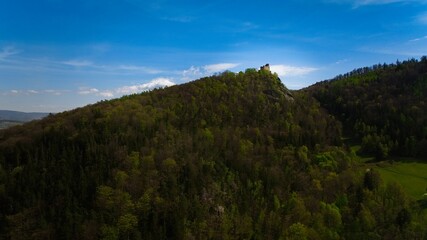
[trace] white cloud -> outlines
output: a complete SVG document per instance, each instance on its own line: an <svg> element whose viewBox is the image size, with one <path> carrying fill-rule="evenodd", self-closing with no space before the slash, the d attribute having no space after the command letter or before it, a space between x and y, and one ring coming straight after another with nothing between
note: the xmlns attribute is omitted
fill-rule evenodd
<svg viewBox="0 0 427 240"><path fill-rule="evenodd" d="M101 91L99 89L95 88L92 88L82 87L76 92L80 95L91 95L100 96L108 98L114 97L114 96L113 92L109 90L105 90Z"/></svg>
<svg viewBox="0 0 427 240"><path fill-rule="evenodd" d="M99 92L99 90L95 88L80 88L80 91L79 89L78 94L82 95L95 94Z"/></svg>
<svg viewBox="0 0 427 240"><path fill-rule="evenodd" d="M203 67L197 66L192 66L188 69L182 71L182 78L181 80L185 81L189 81L192 80L217 73L222 72L226 70L232 69L241 64L237 63L217 63L219 64L214 64L202 66Z"/></svg>
<svg viewBox="0 0 427 240"><path fill-rule="evenodd" d="M191 66L189 69L182 71L182 80L187 81L200 77L203 75L201 71L200 67Z"/></svg>
<svg viewBox="0 0 427 240"><path fill-rule="evenodd" d="M104 97L108 98L112 98L114 95L112 91L107 91L109 90L100 92L99 93L98 95Z"/></svg>
<svg viewBox="0 0 427 240"><path fill-rule="evenodd" d="M156 78L147 83L120 87L112 90L100 90L96 88L92 88L82 87L77 91L77 94L82 95L93 95L102 97L107 98L112 98L116 96L118 97L123 95L127 95L152 90L152 89L165 87L175 85L175 84L171 79L167 78Z"/></svg>
<svg viewBox="0 0 427 240"><path fill-rule="evenodd" d="M427 38L427 36L424 36L422 37L409 40L409 42L418 42L416 41L426 40Z"/></svg>
<svg viewBox="0 0 427 240"><path fill-rule="evenodd" d="M0 61L6 59L8 57L19 53L19 51L17 51L14 47L8 46L6 47L4 47L0 52Z"/></svg>
<svg viewBox="0 0 427 240"><path fill-rule="evenodd" d="M354 8L371 5L382 5L394 3L418 3L422 4L427 3L427 0L326 0L326 2L341 3L348 3L352 4Z"/></svg>
<svg viewBox="0 0 427 240"><path fill-rule="evenodd" d="M59 90L50 89L42 91L45 93L51 94L56 96L63 95L61 94L67 91L65 91Z"/></svg>
<svg viewBox="0 0 427 240"><path fill-rule="evenodd" d="M341 59L337 61L334 63L338 65L339 64L345 63L349 61L348 59Z"/></svg>
<svg viewBox="0 0 427 240"><path fill-rule="evenodd" d="M39 90L30 89L28 90L23 89L19 90L13 89L6 93L6 95L21 95L40 94L48 94L57 96L61 95L66 92L69 92L66 90L53 90L55 89Z"/></svg>
<svg viewBox="0 0 427 240"><path fill-rule="evenodd" d="M276 72L279 76L287 76L285 77L292 76L299 76L308 74L319 69L311 67L301 67L285 65L270 65L270 68L272 72Z"/></svg>
<svg viewBox="0 0 427 240"><path fill-rule="evenodd" d="M206 71L206 73L210 74L218 72L220 72L234 68L238 66L240 64L234 63L220 63L218 64L206 65L202 68Z"/></svg>
<svg viewBox="0 0 427 240"><path fill-rule="evenodd" d="M116 93L123 95L137 93L146 91L151 90L157 88L165 87L175 85L175 84L171 79L167 78L157 78L147 83L137 85L127 86L121 87L115 90Z"/></svg>
<svg viewBox="0 0 427 240"><path fill-rule="evenodd" d="M68 65L75 67L82 67L91 66L94 64L90 61L84 60L68 60L70 61L66 61L62 62L63 64Z"/></svg>

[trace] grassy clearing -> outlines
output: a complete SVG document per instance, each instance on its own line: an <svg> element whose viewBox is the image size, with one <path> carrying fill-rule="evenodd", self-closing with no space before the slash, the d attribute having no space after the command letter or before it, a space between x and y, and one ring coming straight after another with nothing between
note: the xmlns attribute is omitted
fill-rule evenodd
<svg viewBox="0 0 427 240"><path fill-rule="evenodd" d="M399 159L400 162L396 162L392 164L377 164L375 168L379 171L385 183L391 182L395 181L402 185L403 187L409 195L418 200L423 198L423 194L427 192L427 163L413 162L407 161L403 162Z"/></svg>
<svg viewBox="0 0 427 240"><path fill-rule="evenodd" d="M350 147L351 151L355 153L362 169L371 167L379 171L384 182L386 183L393 182L397 182L405 189L407 194L416 200L427 199L423 194L427 192L427 163L419 159L403 158L395 158L389 159L390 161L377 162L373 156L363 156L358 153L361 147L360 143L353 138L349 137L342 139L345 144ZM425 207L426 215L427 213L427 203Z"/></svg>

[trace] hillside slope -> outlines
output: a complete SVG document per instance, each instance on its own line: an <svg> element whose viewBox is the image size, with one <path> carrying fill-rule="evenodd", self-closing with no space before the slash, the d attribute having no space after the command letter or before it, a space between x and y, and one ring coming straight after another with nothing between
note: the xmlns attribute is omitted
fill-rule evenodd
<svg viewBox="0 0 427 240"><path fill-rule="evenodd" d="M422 238L427 232L419 226L422 220L417 214L419 207L407 197L399 185L382 185L376 172L361 173L354 165L354 155L341 148L341 125L320 107L317 101L303 92L289 92L277 77L268 71L247 70L236 74L228 72L181 85L125 97L50 116L42 120L0 131L0 237L14 239L290 239L320 239L405 238Z"/></svg>
<svg viewBox="0 0 427 240"><path fill-rule="evenodd" d="M362 143L361 153L374 154L377 159L384 159L389 155L421 157L427 160L427 56L418 61L414 59L389 65L385 64L376 65L370 68L362 68L328 81L324 81L311 86L305 90L317 99L321 105L343 122L345 131L348 135L357 137Z"/></svg>

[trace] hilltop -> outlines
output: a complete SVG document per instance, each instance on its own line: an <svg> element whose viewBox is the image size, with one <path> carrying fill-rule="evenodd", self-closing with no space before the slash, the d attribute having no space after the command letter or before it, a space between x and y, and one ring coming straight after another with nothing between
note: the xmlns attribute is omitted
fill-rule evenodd
<svg viewBox="0 0 427 240"><path fill-rule="evenodd" d="M0 132L0 237L15 239L281 239L302 239L423 238L427 233L421 226L423 215L419 214L422 207L406 195L403 188L396 184L383 184L377 171L363 171L355 153L343 145L341 115L329 112L315 99L317 91L289 91L276 75L267 70L248 69L238 73L227 72L188 83L102 102L54 115Z"/></svg>

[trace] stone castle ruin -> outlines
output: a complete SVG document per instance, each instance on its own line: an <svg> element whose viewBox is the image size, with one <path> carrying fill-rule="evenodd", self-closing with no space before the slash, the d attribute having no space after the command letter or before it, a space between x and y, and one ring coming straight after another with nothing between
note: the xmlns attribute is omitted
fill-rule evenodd
<svg viewBox="0 0 427 240"><path fill-rule="evenodd" d="M260 67L260 70L272 71L270 69L270 65L268 63L265 65Z"/></svg>

